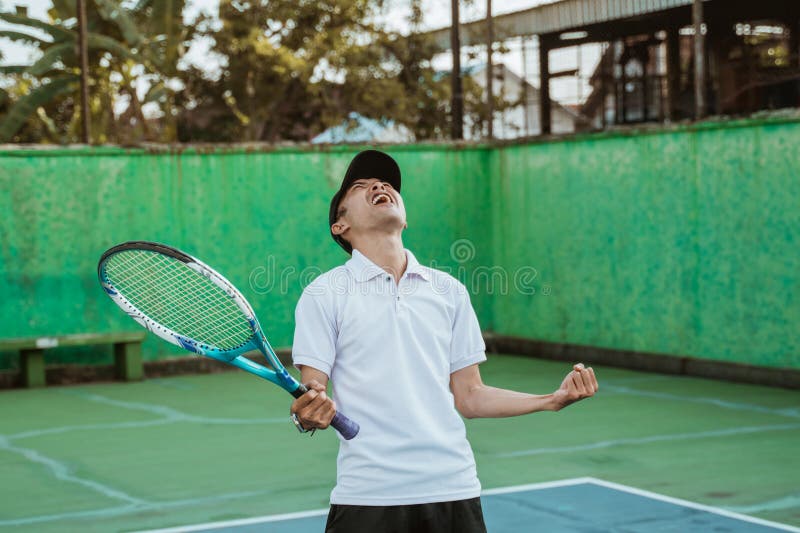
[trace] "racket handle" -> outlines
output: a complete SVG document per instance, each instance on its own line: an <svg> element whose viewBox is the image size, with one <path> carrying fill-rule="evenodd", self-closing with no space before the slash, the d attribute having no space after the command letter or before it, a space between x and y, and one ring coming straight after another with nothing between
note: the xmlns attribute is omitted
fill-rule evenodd
<svg viewBox="0 0 800 533"><path fill-rule="evenodd" d="M360 425L339 412L336 412L331 422L331 426L335 428L345 440L350 440L356 436L360 429ZM298 388L291 393L297 399L309 390L304 384L299 384Z"/></svg>
<svg viewBox="0 0 800 533"><path fill-rule="evenodd" d="M358 424L341 413L337 412L332 419L331 424L342 436L346 440L350 440L358 434L360 427Z"/></svg>

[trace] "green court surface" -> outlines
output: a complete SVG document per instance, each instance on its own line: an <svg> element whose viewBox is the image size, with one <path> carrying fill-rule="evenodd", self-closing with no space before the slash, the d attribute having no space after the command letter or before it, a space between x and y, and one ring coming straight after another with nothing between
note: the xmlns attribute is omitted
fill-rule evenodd
<svg viewBox="0 0 800 533"><path fill-rule="evenodd" d="M172 527L325 509L335 477L336 436L329 430L310 437L298 434L287 418L290 395L242 371L218 374L156 379L130 384L102 384L0 392L0 528L24 531L126 531ZM512 419L468 420L467 427L485 490L566 479L589 478L774 522L800 527L800 396L796 391L635 372L611 368L596 368L601 388L596 397L557 413L543 413ZM542 394L557 388L569 364L492 354L481 368L485 383ZM573 513L590 508L612 510L620 504L588 491L579 498L568 498ZM651 513L645 499L625 503L617 511ZM513 504L502 513L514 519Z"/></svg>

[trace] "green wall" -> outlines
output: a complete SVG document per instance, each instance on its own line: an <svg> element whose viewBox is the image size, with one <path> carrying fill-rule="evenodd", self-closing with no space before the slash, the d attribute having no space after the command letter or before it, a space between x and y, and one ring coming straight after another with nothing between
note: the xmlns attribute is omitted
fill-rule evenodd
<svg viewBox="0 0 800 533"><path fill-rule="evenodd" d="M800 119L791 118L712 124L652 131L581 136L553 141L492 146L417 145L388 148L400 163L410 224L404 240L422 262L450 270L470 286L483 329L503 334L600 347L694 356L771 366L800 368L798 287L800 283ZM291 343L294 305L304 285L315 275L348 259L327 235L327 204L357 148L199 148L186 149L0 149L0 337L60 334L137 328L104 295L96 283L95 264L103 250L124 240L140 239L167 242L203 259L240 286L253 304L276 347ZM50 362L109 360L111 352L55 350L47 356ZM144 346L147 359L178 353L153 338ZM15 354L2 354L0 368L17 365Z"/></svg>
<svg viewBox="0 0 800 533"><path fill-rule="evenodd" d="M96 262L106 248L127 240L152 240L175 245L217 268L246 294L275 346L288 346L292 340L294 307L303 287L321 272L344 262L349 256L331 240L327 225L328 205L356 149L318 150L309 149L247 150L238 148L202 151L188 150L175 153L115 149L73 150L0 151L0 232L3 236L0 248L0 338L36 335L50 335L139 328L104 295L96 280ZM461 264L449 258L450 243L462 238L470 239L489 259L489 223L470 228L469 224L489 193L488 151L479 147L460 150L422 146L390 149L402 168L409 223L405 241L421 262L456 270ZM110 349L105 353L88 349L48 351L48 362L110 360ZM145 345L145 357L151 359L179 351L152 337ZM479 296L474 300L482 317L488 316L489 301ZM0 359L0 367L16 366L17 355L5 353Z"/></svg>
<svg viewBox="0 0 800 533"><path fill-rule="evenodd" d="M636 134L599 135L557 142L511 146L493 153L494 260L512 270L524 265L534 265L544 290L529 296L514 291L493 301L496 332L562 343L701 357L776 367L800 368L800 122L789 120L711 124Z"/></svg>

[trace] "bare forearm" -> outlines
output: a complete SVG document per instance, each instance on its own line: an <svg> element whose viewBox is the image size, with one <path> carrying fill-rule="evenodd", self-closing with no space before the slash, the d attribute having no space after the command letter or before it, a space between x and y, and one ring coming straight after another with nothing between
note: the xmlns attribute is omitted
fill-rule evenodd
<svg viewBox="0 0 800 533"><path fill-rule="evenodd" d="M537 395L496 388L482 384L472 387L457 406L460 413L467 418L488 418L511 417L542 411L558 410L553 400L553 394Z"/></svg>
<svg viewBox="0 0 800 533"><path fill-rule="evenodd" d="M535 395L487 386L482 382L477 363L451 373L450 387L455 399L456 408L465 418L486 418L509 417L542 411L557 411L577 401L593 396L598 391L598 384L592 368L585 368L583 364L576 364L563 380L560 387L553 394Z"/></svg>

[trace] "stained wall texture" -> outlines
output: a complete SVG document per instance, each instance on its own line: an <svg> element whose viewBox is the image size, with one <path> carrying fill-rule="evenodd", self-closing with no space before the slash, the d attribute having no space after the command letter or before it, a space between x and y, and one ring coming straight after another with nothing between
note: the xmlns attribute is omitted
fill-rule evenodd
<svg viewBox="0 0 800 533"><path fill-rule="evenodd" d="M348 164L359 148L326 150L304 149L247 150L240 148L163 152L101 148L94 149L0 150L0 234L0 338L137 329L136 325L106 297L97 282L96 264L104 249L126 240L150 240L174 245L213 266L240 288L253 305L274 347L287 346L292 342L295 304L302 290L316 275L346 261L349 256L330 239L327 219L330 199L338 188ZM405 242L421 262L450 269L456 275L476 261L491 259L490 232L488 150L481 148L454 150L449 147L411 146L391 150L403 170L403 193L407 206L409 225ZM51 350L45 355L48 362L109 360L110 349L100 354L94 348L83 350ZM152 359L180 352L154 337L145 344L145 358ZM451 243L465 238L481 255L453 260L450 254ZM488 316L489 300L478 295L473 299L481 316ZM0 368L17 364L16 354L5 353ZM472 226L481 214L486 221Z"/></svg>
<svg viewBox="0 0 800 533"><path fill-rule="evenodd" d="M800 123L776 120L722 123L633 135L601 135L570 141L520 145L497 150L492 155L493 260L511 271L527 264L536 267L541 287L537 294L527 295L517 291L492 299L493 326L501 333L564 343L693 356L776 367L800 368Z"/></svg>
<svg viewBox="0 0 800 533"><path fill-rule="evenodd" d="M422 263L449 270L469 287L483 330L555 342L700 357L778 367L800 367L800 251L800 118L788 117L691 126L646 132L611 133L524 144L492 146L418 145L386 148L400 163L409 224L404 241ZM242 289L255 308L275 347L291 344L294 305L303 287L316 275L348 259L327 234L327 205L353 155L362 148L230 148L204 149L0 149L0 338L135 329L136 325L112 304L96 284L96 261L105 249L124 240L154 240L174 245L211 264ZM48 352L48 362L107 360L111 351L94 349ZM152 359L180 353L153 337L145 344L145 357ZM16 366L16 354L0 356L0 368Z"/></svg>

